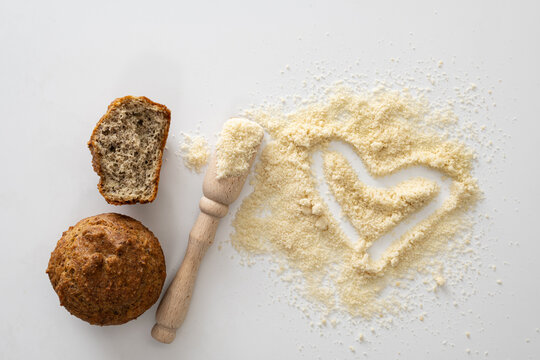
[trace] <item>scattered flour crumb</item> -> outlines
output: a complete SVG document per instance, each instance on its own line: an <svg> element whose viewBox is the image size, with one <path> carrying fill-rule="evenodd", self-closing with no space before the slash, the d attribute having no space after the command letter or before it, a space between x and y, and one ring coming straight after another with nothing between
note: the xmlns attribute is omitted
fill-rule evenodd
<svg viewBox="0 0 540 360"><path fill-rule="evenodd" d="M193 137L187 134L183 134L184 140L180 145L180 154L183 158L184 164L187 168L198 173L200 173L205 165L207 165L210 154L208 143L204 137L200 136L195 136Z"/></svg>
<svg viewBox="0 0 540 360"><path fill-rule="evenodd" d="M440 287L445 285L446 281L446 279L439 275L435 277L436 284Z"/></svg>

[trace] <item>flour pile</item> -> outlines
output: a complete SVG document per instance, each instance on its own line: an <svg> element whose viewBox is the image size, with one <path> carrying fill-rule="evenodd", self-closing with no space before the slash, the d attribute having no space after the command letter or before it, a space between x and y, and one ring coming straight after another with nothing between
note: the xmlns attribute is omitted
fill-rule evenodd
<svg viewBox="0 0 540 360"><path fill-rule="evenodd" d="M432 258L445 249L461 230L469 226L467 213L479 198L477 182L471 173L474 155L466 146L421 126L427 121L445 123L454 115L447 111L431 110L429 105L406 92L383 90L360 94L344 88L337 88L329 93L325 101L313 102L294 112L286 114L276 108L268 107L247 112L246 116L260 124L272 138L262 151L252 182L254 190L242 203L233 221L232 243L242 254L269 254L285 268L292 269L302 284L305 296L330 310L344 309L352 315L370 318L385 312L394 312L403 307L400 298L384 292L387 287L426 269ZM372 259L368 251L375 241L430 202L439 192L438 184L425 178L413 178L386 190L364 185L344 156L327 148L333 140L351 145L373 177L382 177L408 167L420 165L433 169L452 180L450 195L438 209L393 242L378 259ZM358 239L351 239L345 234L318 190L312 166L315 151L322 151L324 162L324 176L330 190L358 234Z"/></svg>

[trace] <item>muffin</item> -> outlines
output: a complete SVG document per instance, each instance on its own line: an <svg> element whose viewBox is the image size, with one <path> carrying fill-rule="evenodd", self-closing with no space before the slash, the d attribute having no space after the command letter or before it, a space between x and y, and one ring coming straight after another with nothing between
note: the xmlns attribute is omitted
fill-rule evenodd
<svg viewBox="0 0 540 360"><path fill-rule="evenodd" d="M92 157L93 168L100 178L98 185L98 189L108 203L116 205L153 202L157 194L163 154L171 121L171 112L166 106L156 103L145 97L125 96L114 101L110 104L106 113L99 121L92 133L91 138L88 144Z"/></svg>
<svg viewBox="0 0 540 360"><path fill-rule="evenodd" d="M93 325L116 325L125 323L140 316L157 301L160 295L166 275L164 256L158 240L153 233L138 221L128 216L112 213L85 218L64 232L52 254L46 271L62 305L73 315Z"/></svg>

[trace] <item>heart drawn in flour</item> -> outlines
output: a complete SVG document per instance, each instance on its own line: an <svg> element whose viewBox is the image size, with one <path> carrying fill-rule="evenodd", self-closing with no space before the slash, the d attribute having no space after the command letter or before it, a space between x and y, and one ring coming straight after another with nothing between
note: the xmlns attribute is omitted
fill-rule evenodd
<svg viewBox="0 0 540 360"><path fill-rule="evenodd" d="M440 209L448 197L450 180L441 178L441 173L421 166L416 166L403 169L396 173L376 179L366 171L361 160L350 146L340 142L333 142L331 148L322 152L319 159L315 158L315 167L320 166L326 182L319 185L320 194L330 192L333 196L325 197L330 209L340 209L346 220L339 223L349 238L358 238L353 247L358 258L357 268L366 273L379 273L389 266L394 265L399 261L400 256L415 240L416 236L429 228L423 222ZM410 221L414 215L422 219L419 221ZM362 169L364 173L359 177L357 171ZM365 182L376 183L371 186Z"/></svg>

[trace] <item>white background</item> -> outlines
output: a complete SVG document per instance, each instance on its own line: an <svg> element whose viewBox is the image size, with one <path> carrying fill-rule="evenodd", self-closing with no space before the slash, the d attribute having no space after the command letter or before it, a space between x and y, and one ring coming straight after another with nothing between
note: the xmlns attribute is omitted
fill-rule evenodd
<svg viewBox="0 0 540 360"><path fill-rule="evenodd" d="M359 1L215 1L166 2L154 1L37 1L29 2L0 0L0 142L1 146L0 215L1 240L0 253L0 359L180 359L381 358L439 358L540 359L540 278L539 193L540 71L540 3L536 1L415 1L411 2ZM149 227L161 241L168 267L167 285L179 265L187 244L187 235L196 216L202 176L187 171L176 154L180 132L196 133L197 129L213 143L223 121L249 105L261 103L266 98L296 93L304 80L314 81L304 70L317 68L318 60L338 74L351 65L368 73L375 67L384 70L396 56L402 60L396 71L407 72L420 61L443 59L449 75L458 70L494 86L493 95L497 105L490 113L491 119L508 139L496 145L506 157L495 172L486 172L480 179L486 198L480 209L493 214L493 224L483 240L490 255L473 285L477 293L455 309L443 295L423 321L410 321L371 333L360 321L353 332L365 332L366 342L358 343L345 330L347 323L314 332L301 312L286 303L271 300L289 289L267 277L267 263L253 268L240 266L236 252L225 242L221 251L213 245L204 260L188 317L172 345L163 345L150 338L156 305L136 320L122 326L104 327L91 326L68 314L60 305L45 273L49 256L62 232L82 218L104 212L115 211L131 215ZM129 94L144 95L171 108L172 122L157 200L153 204L117 207L107 205L96 189L97 180L86 144L94 125L114 98ZM218 233L218 242L226 239L231 229L228 215ZM496 273L487 269L488 261L497 266Z"/></svg>

